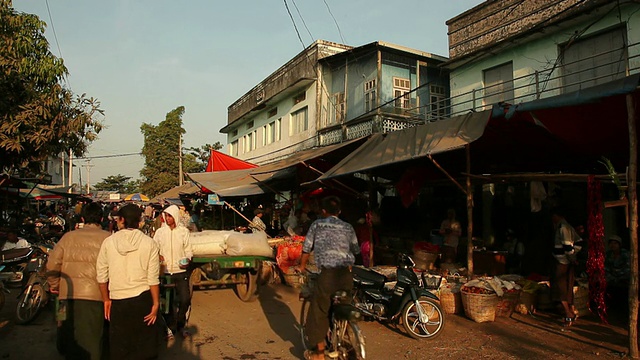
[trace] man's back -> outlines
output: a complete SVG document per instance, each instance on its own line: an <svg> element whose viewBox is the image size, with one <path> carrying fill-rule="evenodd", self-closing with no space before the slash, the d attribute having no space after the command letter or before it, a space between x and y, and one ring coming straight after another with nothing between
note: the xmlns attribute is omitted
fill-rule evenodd
<svg viewBox="0 0 640 360"><path fill-rule="evenodd" d="M310 227L306 237L310 240L305 242L303 246L303 251L309 253L314 250L316 263L322 267L331 267L350 266L354 264L355 260L354 254L359 253L359 249L356 235L352 226L334 216L330 216L323 219L316 220Z"/></svg>
<svg viewBox="0 0 640 360"><path fill-rule="evenodd" d="M55 274L59 273L60 277L53 277L49 279L53 288L59 288L60 294L60 299L77 299L102 301L96 278L96 262L100 248L103 242L110 234L95 224L86 224L84 228L67 232L56 245L48 260L47 269Z"/></svg>

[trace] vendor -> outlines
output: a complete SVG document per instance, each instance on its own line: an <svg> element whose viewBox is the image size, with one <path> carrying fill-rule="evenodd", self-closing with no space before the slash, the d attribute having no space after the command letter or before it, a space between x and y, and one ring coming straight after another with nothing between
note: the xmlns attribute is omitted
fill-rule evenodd
<svg viewBox="0 0 640 360"><path fill-rule="evenodd" d="M609 249L606 253L605 264L605 270L607 285L610 286L627 287L630 275L630 254L628 250L621 247L621 238L616 235L612 235L609 239L608 243L609 245Z"/></svg>
<svg viewBox="0 0 640 360"><path fill-rule="evenodd" d="M456 218L456 213L454 209L448 209L447 214L447 218L441 223L440 234L444 236L444 241L442 251L443 258L445 263L451 263L456 261L458 242L462 232L460 222Z"/></svg>
<svg viewBox="0 0 640 360"><path fill-rule="evenodd" d="M521 272L521 263L525 253L524 245L518 238L515 233L512 229L507 229L506 234L506 240L503 246L503 250L507 250L506 267L508 272L518 274Z"/></svg>
<svg viewBox="0 0 640 360"><path fill-rule="evenodd" d="M249 225L250 228L253 233L261 232L265 232L266 230L266 225L262 220L263 215L264 217L264 210L260 208L258 208L254 210L254 215L255 215L252 221Z"/></svg>

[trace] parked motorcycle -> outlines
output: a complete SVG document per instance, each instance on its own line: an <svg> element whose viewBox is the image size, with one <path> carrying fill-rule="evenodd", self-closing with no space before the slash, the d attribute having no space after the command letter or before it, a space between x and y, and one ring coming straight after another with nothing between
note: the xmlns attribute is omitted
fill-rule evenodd
<svg viewBox="0 0 640 360"><path fill-rule="evenodd" d="M5 303L5 293L9 294L10 292L5 286L6 276L2 276L2 271L5 267L4 265L0 265L0 310L2 309Z"/></svg>
<svg viewBox="0 0 640 360"><path fill-rule="evenodd" d="M400 254L399 263L396 270L397 282L391 287L384 286L391 283L385 276L373 270L357 266L353 267L354 289L354 304L363 314L367 318L374 319L381 322L396 322L401 321L408 334L415 339L422 339L433 338L439 335L444 327L445 321L444 313L440 307L438 297L429 291L429 289L438 289L441 278L427 278L423 271L420 279L414 271L415 263L407 254ZM434 284L433 279L437 279Z"/></svg>
<svg viewBox="0 0 640 360"><path fill-rule="evenodd" d="M21 288L26 282L25 274L27 273L27 267L31 258L34 256L34 247L23 248L6 250L0 252L0 265L4 266L0 272L0 276L4 279L7 286L17 287Z"/></svg>
<svg viewBox="0 0 640 360"><path fill-rule="evenodd" d="M27 269L29 276L26 284L18 298L18 302L16 310L16 324L26 324L35 319L39 312L49 301L49 286L46 275L46 264L48 253L52 248L44 245L38 245L33 247L34 251L34 255L29 262Z"/></svg>

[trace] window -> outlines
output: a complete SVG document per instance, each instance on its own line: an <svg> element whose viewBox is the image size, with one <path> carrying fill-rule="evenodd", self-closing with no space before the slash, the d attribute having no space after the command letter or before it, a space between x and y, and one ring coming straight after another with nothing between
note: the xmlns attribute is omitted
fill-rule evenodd
<svg viewBox="0 0 640 360"><path fill-rule="evenodd" d="M297 104L305 100L306 98L306 92L303 92L297 95L293 98L294 104Z"/></svg>
<svg viewBox="0 0 640 360"><path fill-rule="evenodd" d="M617 28L597 35L578 40L562 51L562 63L564 92L570 92L622 78L626 75L627 63L625 28Z"/></svg>
<svg viewBox="0 0 640 360"><path fill-rule="evenodd" d="M232 131L231 134L232 137L236 137L238 134L238 129L236 129Z"/></svg>
<svg viewBox="0 0 640 360"><path fill-rule="evenodd" d="M342 93L337 93L332 96L332 105L331 114L328 125L339 123L343 122L345 117L346 107L345 100L345 96L344 92L340 92Z"/></svg>
<svg viewBox="0 0 640 360"><path fill-rule="evenodd" d="M254 124L254 123L253 119L252 121L249 121L246 126L246 129L250 129L253 128Z"/></svg>
<svg viewBox="0 0 640 360"><path fill-rule="evenodd" d="M376 106L376 80L375 79L365 82L364 87L364 98L365 110L364 108L365 113L372 111Z"/></svg>
<svg viewBox="0 0 640 360"><path fill-rule="evenodd" d="M440 119L446 117L446 92L444 86L436 85L430 85L429 108L429 119L434 120Z"/></svg>
<svg viewBox="0 0 640 360"><path fill-rule="evenodd" d="M490 69L484 70L484 105L492 105L501 102L513 102L514 98L513 81L513 66L512 62L507 63Z"/></svg>
<svg viewBox="0 0 640 360"><path fill-rule="evenodd" d="M244 136L244 152L246 153L251 151L255 149L256 147L256 138L257 132L253 131Z"/></svg>
<svg viewBox="0 0 640 360"><path fill-rule="evenodd" d="M282 137L282 120L280 117L279 119L275 121L275 131L274 129L275 135L275 140L273 141L280 141Z"/></svg>
<svg viewBox="0 0 640 360"><path fill-rule="evenodd" d="M409 79L393 77L393 81L394 85L393 92L395 100L395 107L398 108L406 109L410 108L410 81Z"/></svg>
<svg viewBox="0 0 640 360"><path fill-rule="evenodd" d="M234 140L230 145L230 147L229 152L231 156L237 157L238 155L238 140Z"/></svg>
<svg viewBox="0 0 640 360"><path fill-rule="evenodd" d="M304 131L308 130L308 111L307 106L291 114L290 123L290 129L289 134L292 135L300 133Z"/></svg>
<svg viewBox="0 0 640 360"><path fill-rule="evenodd" d="M263 127L263 145L267 145L280 140L280 134L281 118L268 124Z"/></svg>
<svg viewBox="0 0 640 360"><path fill-rule="evenodd" d="M270 118L276 115L277 113L277 108L274 108L268 111L268 118Z"/></svg>

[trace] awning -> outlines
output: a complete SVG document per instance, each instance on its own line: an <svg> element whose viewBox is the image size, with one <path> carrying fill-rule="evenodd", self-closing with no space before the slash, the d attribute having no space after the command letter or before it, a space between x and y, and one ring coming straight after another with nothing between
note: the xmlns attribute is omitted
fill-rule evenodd
<svg viewBox="0 0 640 360"><path fill-rule="evenodd" d="M181 195L191 195L201 190L197 185L192 182L186 182L182 185L180 185L173 188L152 198L150 201L155 203L162 200L175 199L179 199Z"/></svg>
<svg viewBox="0 0 640 360"><path fill-rule="evenodd" d="M350 150L349 146L357 147L359 143L363 142L365 138L360 138L338 144L316 148L298 152L284 159L249 169L202 173L190 173L186 175L197 184L221 196L242 196L255 195L273 191L269 184L274 181L292 177L296 175L296 167L297 165L313 161L317 163L322 158L329 157L331 153L341 154ZM326 170L330 167L326 165Z"/></svg>
<svg viewBox="0 0 640 360"><path fill-rule="evenodd" d="M186 174L192 181L209 190L221 196L245 196L263 194L269 190L265 188L263 183L288 176L291 173L285 170L281 171L276 171L252 176L251 171L259 168L251 169L235 170L216 172L194 173Z"/></svg>
<svg viewBox="0 0 640 360"><path fill-rule="evenodd" d="M479 138L483 133L491 114L491 110L471 113L414 127L388 133L372 135L365 143L316 180L322 180L368 170L387 165L419 158L459 148Z"/></svg>
<svg viewBox="0 0 640 360"><path fill-rule="evenodd" d="M209 160L206 168L206 172L226 171L233 170L246 169L253 168L257 167L257 165L238 159L229 155L227 155L215 150L211 150Z"/></svg>

